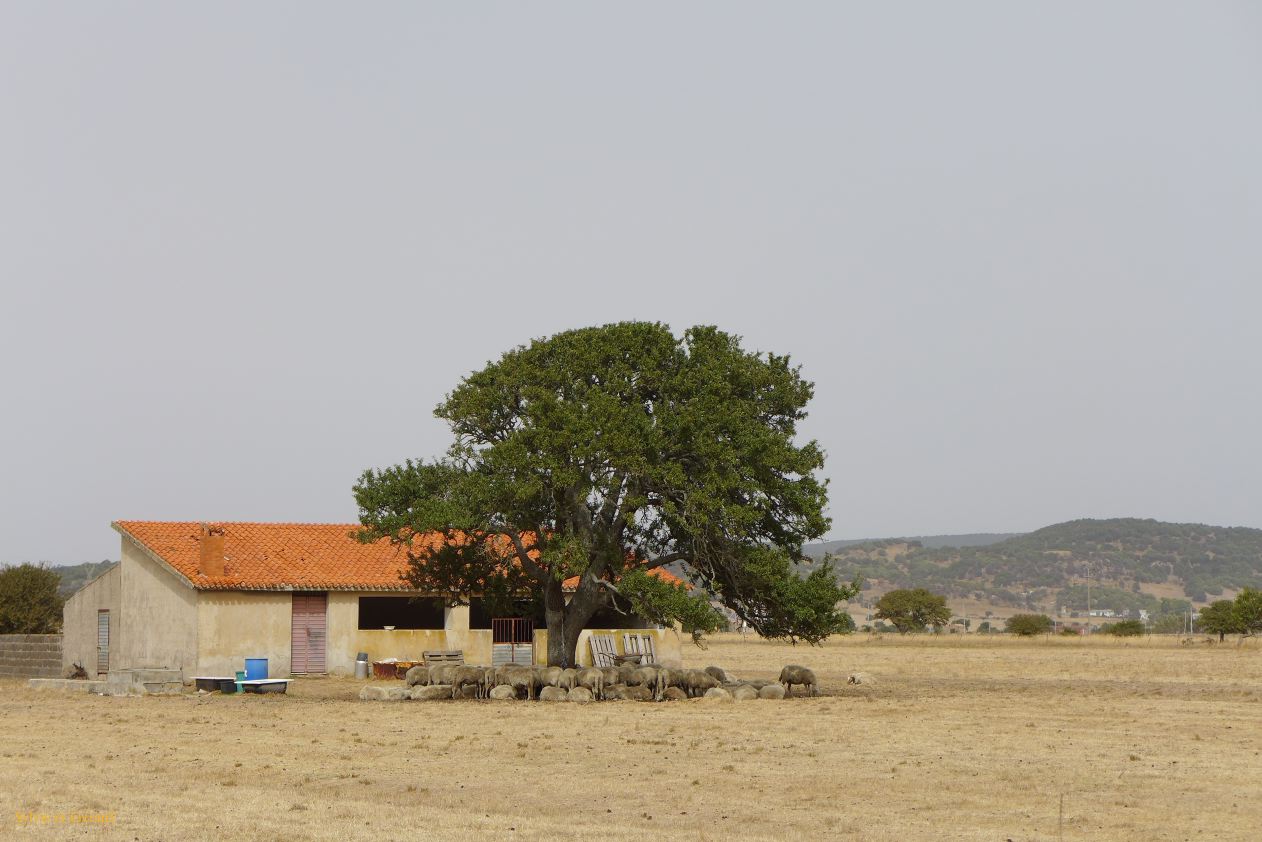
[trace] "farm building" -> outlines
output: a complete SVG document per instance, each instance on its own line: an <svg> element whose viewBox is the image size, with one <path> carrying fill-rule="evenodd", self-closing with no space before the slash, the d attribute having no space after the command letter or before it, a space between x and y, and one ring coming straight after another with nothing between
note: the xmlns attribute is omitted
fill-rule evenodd
<svg viewBox="0 0 1262 842"><path fill-rule="evenodd" d="M367 652L372 660L419 660L426 650L462 650L467 663L545 662L547 631L531 617L491 617L476 597L469 605L450 607L434 595L416 593L402 579L407 554L385 541L362 545L352 537L356 524L225 523L118 521L111 525L121 535L121 562L74 594L65 605L63 659L100 676L112 670L179 669L186 681L195 675L231 675L248 658L267 658L272 676L353 672L356 653ZM606 610L593 617L579 642L578 659L586 665L592 660L587 638L593 631L612 634L619 643L627 632L651 636L660 662L677 663L681 657L678 631L652 626L638 618ZM654 574L674 579L668 572L655 570Z"/></svg>

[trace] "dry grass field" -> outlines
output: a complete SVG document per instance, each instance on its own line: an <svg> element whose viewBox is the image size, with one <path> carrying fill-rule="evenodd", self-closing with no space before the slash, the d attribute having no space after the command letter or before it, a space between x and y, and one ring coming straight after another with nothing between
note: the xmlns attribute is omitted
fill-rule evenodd
<svg viewBox="0 0 1262 842"><path fill-rule="evenodd" d="M1249 840L1262 838L1262 653L1256 645L1183 645L1167 640L856 637L813 649L721 636L705 651L685 647L691 665L719 664L738 674L773 677L786 661L812 665L821 677L824 697L789 701L559 704L473 702L359 702L357 681L341 679L298 681L288 696L108 698L30 689L16 680L0 684L0 838L295 840L495 839L694 840ZM31 825L24 816L109 813L111 824ZM851 670L872 676L862 687L844 684Z"/></svg>

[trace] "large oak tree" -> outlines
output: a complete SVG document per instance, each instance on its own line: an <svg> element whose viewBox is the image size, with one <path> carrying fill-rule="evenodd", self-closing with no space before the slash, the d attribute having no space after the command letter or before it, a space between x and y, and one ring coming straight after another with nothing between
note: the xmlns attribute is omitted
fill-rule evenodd
<svg viewBox="0 0 1262 842"><path fill-rule="evenodd" d="M712 327L694 327L678 338L663 324L633 322L569 331L514 349L463 380L435 410L451 427L455 439L445 457L366 471L354 487L364 542L387 538L408 549L410 563L406 578L418 590L444 595L453 605L477 596L498 601L526 592L542 594L550 664L572 665L580 631L597 610L611 603L663 622L678 620L707 631L717 624L705 598L712 593L763 636L815 643L847 627L837 602L853 597L856 588L839 583L825 564L803 578L793 572L804 542L826 533L826 483L816 476L825 456L816 441L796 442L796 427L814 390L786 356L745 351L738 338ZM699 589L690 596L645 571L682 561ZM578 584L567 602L562 584L575 576Z"/></svg>

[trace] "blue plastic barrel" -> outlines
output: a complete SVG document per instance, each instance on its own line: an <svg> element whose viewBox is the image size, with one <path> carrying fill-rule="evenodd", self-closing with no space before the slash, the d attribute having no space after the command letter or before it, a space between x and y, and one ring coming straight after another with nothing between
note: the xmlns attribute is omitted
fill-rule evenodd
<svg viewBox="0 0 1262 842"><path fill-rule="evenodd" d="M259 680L268 678L268 660L265 658L257 658L253 659L245 659L246 680Z"/></svg>

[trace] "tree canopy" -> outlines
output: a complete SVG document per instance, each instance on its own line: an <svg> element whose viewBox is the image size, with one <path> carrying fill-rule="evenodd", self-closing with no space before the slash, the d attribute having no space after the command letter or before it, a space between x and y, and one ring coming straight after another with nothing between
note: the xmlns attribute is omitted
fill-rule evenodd
<svg viewBox="0 0 1262 842"><path fill-rule="evenodd" d="M1032 636L1050 633L1053 629L1054 623L1051 617L1043 614L1016 614L1008 618L1006 622L1006 631L1021 636Z"/></svg>
<svg viewBox="0 0 1262 842"><path fill-rule="evenodd" d="M1199 611L1198 624L1201 630L1206 633L1219 635L1220 641L1224 639L1226 634L1244 633L1244 628L1236 609L1234 600L1216 600Z"/></svg>
<svg viewBox="0 0 1262 842"><path fill-rule="evenodd" d="M932 593L924 588L891 590L884 595L876 602L876 617L890 621L900 633L905 633L924 630L926 626L940 628L949 623L951 616L944 597Z"/></svg>
<svg viewBox="0 0 1262 842"><path fill-rule="evenodd" d="M408 548L408 581L419 590L442 594L452 602L542 591L550 664L572 664L582 625L599 609L610 604L663 622L681 620L703 629L719 624L703 593L687 594L643 573L677 562L685 564L691 578L764 636L817 643L847 625L835 605L857 591L839 583L828 564L799 579L791 570L805 542L825 533L826 484L816 476L825 456L816 441L796 442L796 428L814 391L788 357L745 351L738 338L712 327L693 327L678 338L663 324L630 322L569 331L514 349L463 380L435 410L455 434L447 455L364 472L355 488L364 542L386 538ZM566 601L562 583L575 578L573 595ZM417 540L428 533L440 534L442 541Z"/></svg>
<svg viewBox="0 0 1262 842"><path fill-rule="evenodd" d="M18 566L0 569L0 634L46 634L61 631L63 599L58 592L60 578L56 572L44 566L23 564Z"/></svg>
<svg viewBox="0 0 1262 842"><path fill-rule="evenodd" d="M1237 595L1233 605L1238 625L1238 632L1245 634L1256 634L1262 631L1262 591L1247 586Z"/></svg>

